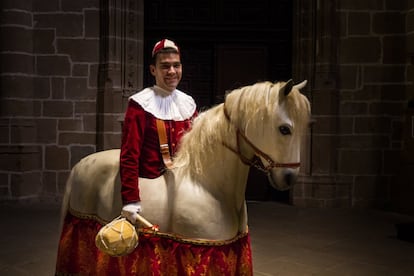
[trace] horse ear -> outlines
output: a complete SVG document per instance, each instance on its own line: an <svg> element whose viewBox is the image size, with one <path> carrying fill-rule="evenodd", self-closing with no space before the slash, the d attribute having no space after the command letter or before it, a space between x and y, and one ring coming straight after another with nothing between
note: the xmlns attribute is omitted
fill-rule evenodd
<svg viewBox="0 0 414 276"><path fill-rule="evenodd" d="M282 87L280 92L284 94L284 96L287 96L291 91L293 86L293 82L292 79L291 79L287 81L283 87Z"/></svg>
<svg viewBox="0 0 414 276"><path fill-rule="evenodd" d="M300 83L293 86L293 88L298 89L296 90L300 90L306 86L307 82L307 80L305 80Z"/></svg>

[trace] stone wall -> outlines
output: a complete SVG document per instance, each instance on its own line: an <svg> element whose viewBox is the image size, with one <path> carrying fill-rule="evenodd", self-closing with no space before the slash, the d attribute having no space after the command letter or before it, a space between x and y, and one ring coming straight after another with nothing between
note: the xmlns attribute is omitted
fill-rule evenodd
<svg viewBox="0 0 414 276"><path fill-rule="evenodd" d="M301 34L296 44L303 47L308 56L298 58L298 75L306 74L311 77L310 97L312 101L314 121L309 142L308 166L301 183L295 190L294 201L297 205L312 206L324 206L369 207L394 208L390 195L395 187L395 175L400 174L401 155L407 150L403 135L404 129L412 127L406 124L407 102L413 98L412 71L409 42L412 35L411 13L413 8L409 1L299 1L298 10L302 12L297 29Z"/></svg>
<svg viewBox="0 0 414 276"><path fill-rule="evenodd" d="M0 200L60 197L63 193L64 185L71 167L86 155L100 149L119 147L120 141L120 117L124 111L123 94L128 94L129 89L136 89L140 82L138 69L139 63L139 39L139 26L143 1L108 1L90 0L86 1L54 0L41 1L3 0L1 4L0 47L1 64L0 127Z"/></svg>

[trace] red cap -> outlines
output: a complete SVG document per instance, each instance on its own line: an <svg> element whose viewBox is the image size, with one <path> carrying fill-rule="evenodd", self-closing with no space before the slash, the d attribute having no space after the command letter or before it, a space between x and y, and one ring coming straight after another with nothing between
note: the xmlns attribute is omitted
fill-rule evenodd
<svg viewBox="0 0 414 276"><path fill-rule="evenodd" d="M152 52L152 57L153 57L161 50L167 48L172 48L176 50L179 54L179 49L177 45L172 41L167 39L163 39L155 44L153 49Z"/></svg>

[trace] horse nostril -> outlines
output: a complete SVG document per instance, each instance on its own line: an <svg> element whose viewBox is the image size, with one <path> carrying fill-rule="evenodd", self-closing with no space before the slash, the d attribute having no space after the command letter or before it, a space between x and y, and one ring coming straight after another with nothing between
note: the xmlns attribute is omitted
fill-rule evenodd
<svg viewBox="0 0 414 276"><path fill-rule="evenodd" d="M286 182L287 186L291 186L295 183L296 179L296 175L292 172L286 172L284 176L285 184Z"/></svg>

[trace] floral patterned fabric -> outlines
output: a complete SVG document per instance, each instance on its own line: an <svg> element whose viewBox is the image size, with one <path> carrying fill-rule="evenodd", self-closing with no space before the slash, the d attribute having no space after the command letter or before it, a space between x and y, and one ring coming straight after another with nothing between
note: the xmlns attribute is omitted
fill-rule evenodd
<svg viewBox="0 0 414 276"><path fill-rule="evenodd" d="M248 233L243 234L230 241L216 242L184 240L169 234L155 234L148 231L139 232L139 243L136 249L129 255L120 257L112 257L100 251L95 245L95 237L102 225L97 220L80 218L68 213L65 219L59 244L56 268L56 275L148 275L157 276L166 275L170 276L177 275L253 275L250 241L250 237Z"/></svg>

